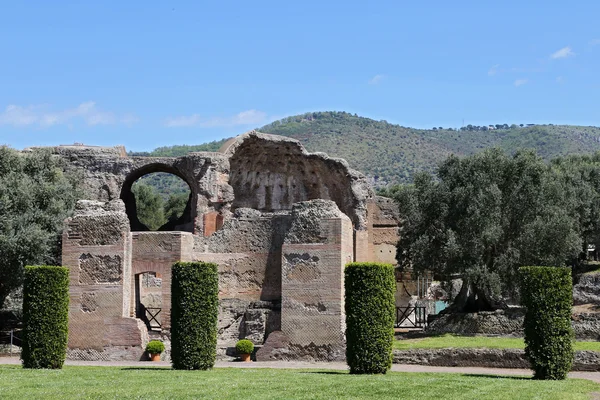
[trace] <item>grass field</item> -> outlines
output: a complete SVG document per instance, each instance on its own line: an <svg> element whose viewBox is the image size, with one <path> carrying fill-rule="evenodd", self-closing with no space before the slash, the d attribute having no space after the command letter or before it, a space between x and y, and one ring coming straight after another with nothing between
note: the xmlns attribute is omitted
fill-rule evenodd
<svg viewBox="0 0 600 400"><path fill-rule="evenodd" d="M391 372L385 375L353 375L340 371L220 368L209 371L177 371L165 368L101 367L78 367L68 366L61 370L25 370L18 366L1 365L0 370L0 398L5 399L126 399L175 399L192 398L215 399L345 399L445 399L590 399L592 393L600 392L600 385L587 380L537 381L522 377L504 377L435 373L399 373Z"/></svg>
<svg viewBox="0 0 600 400"><path fill-rule="evenodd" d="M442 348L480 348L503 349L524 349L524 340L520 338L492 337L478 336L459 336L447 334L446 335L434 336L425 338L397 340L394 341L394 349L402 350L413 349ZM600 342L575 341L575 350L587 350L600 352Z"/></svg>

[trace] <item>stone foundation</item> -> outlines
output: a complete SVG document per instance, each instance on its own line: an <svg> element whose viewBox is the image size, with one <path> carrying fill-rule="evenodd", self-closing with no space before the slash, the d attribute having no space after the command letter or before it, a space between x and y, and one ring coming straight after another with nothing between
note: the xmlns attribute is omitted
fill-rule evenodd
<svg viewBox="0 0 600 400"><path fill-rule="evenodd" d="M412 350L394 350L393 355L393 363L398 364L406 364L451 367L474 367L497 368L508 368L529 369L530 365L525 356L524 350L516 349L414 349ZM591 351L576 351L572 369L574 371L600 371L600 353Z"/></svg>

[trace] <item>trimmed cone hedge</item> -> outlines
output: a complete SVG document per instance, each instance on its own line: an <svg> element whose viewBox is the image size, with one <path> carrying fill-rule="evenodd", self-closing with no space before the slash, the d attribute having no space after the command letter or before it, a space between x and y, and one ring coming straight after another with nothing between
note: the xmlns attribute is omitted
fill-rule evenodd
<svg viewBox="0 0 600 400"><path fill-rule="evenodd" d="M171 293L172 297L171 314L171 356L173 368L187 370L205 370L213 367L216 359L218 304L218 265L213 263L193 262L179 262L173 265Z"/></svg>
<svg viewBox="0 0 600 400"><path fill-rule="evenodd" d="M69 269L59 266L26 266L24 274L24 286L23 309L24 328L21 358L24 368L44 368L59 369L63 366L66 356L68 332L69 292Z"/></svg>
<svg viewBox="0 0 600 400"><path fill-rule="evenodd" d="M573 345L573 330L571 324L572 302L572 281L570 268L558 267L520 267L520 273L521 295L522 303L526 308L524 325L525 345L525 353L529 360L534 371L534 379L557 380L565 379L571 368L574 356Z"/></svg>
<svg viewBox="0 0 600 400"><path fill-rule="evenodd" d="M388 264L368 263L349 263L345 269L345 303L346 325L346 360L352 374L385 374L392 364L392 348L394 336L395 308L395 295L396 285L393 266Z"/></svg>

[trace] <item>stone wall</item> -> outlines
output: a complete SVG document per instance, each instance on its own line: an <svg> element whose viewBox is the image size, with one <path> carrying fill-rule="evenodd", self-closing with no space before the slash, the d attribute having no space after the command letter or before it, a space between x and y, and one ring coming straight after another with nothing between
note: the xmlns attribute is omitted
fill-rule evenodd
<svg viewBox="0 0 600 400"><path fill-rule="evenodd" d="M268 345L299 351L289 353L286 358L342 359L344 343L343 288L343 266L352 260L394 262L399 220L394 204L388 199L375 196L363 175L351 169L344 160L329 157L322 153L308 153L297 140L252 131L229 141L220 152L199 152L176 158L128 157L123 147L61 146L53 148L54 153L65 159L69 168L79 174L84 195L73 218L67 220L63 243L63 264L71 270L71 328L69 357L83 359L139 358L148 339L147 329L156 330L161 324L164 336L170 325L170 268L175 261L207 261L219 264L219 355L224 356L240 338L249 338L259 345L266 341ZM177 175L190 186L191 195L181 218L160 228L161 232L151 232L139 221L131 188L137 179L154 171ZM143 307L162 309L156 322L149 323Z"/></svg>
<svg viewBox="0 0 600 400"><path fill-rule="evenodd" d="M513 308L515 309L499 310L489 312L441 314L430 323L426 328L426 332L432 334L438 334L451 333L461 335L502 335L523 336L523 330L524 310L520 308Z"/></svg>
<svg viewBox="0 0 600 400"><path fill-rule="evenodd" d="M573 288L573 300L575 305L592 304L600 305L600 272L589 272L580 275L576 278L577 281Z"/></svg>
<svg viewBox="0 0 600 400"><path fill-rule="evenodd" d="M402 350L394 350L393 355L393 363L400 364L405 364L450 367L474 367L497 368L510 368L529 369L530 365L525 356L524 350L518 349L499 349L452 348L448 349L424 349ZM591 351L576 351L574 361L572 367L572 371L600 371L600 353Z"/></svg>
<svg viewBox="0 0 600 400"><path fill-rule="evenodd" d="M353 257L352 227L350 219L339 210L333 201L314 200L295 204L292 213L292 224L283 246L281 331L289 341L288 347L296 354L320 360L343 360L345 347L344 282L344 267Z"/></svg>
<svg viewBox="0 0 600 400"><path fill-rule="evenodd" d="M520 308L513 308L505 310L499 310L491 312L465 313L441 314L436 318L427 326L426 331L429 334L441 334L450 333L460 335L473 335L508 336L523 337L523 332L524 310ZM572 315L572 326L577 340L600 340L600 313L581 313L577 312Z"/></svg>
<svg viewBox="0 0 600 400"><path fill-rule="evenodd" d="M139 324L139 320L130 317L131 299L131 236L129 232L129 223L122 202L116 201L106 203L91 201L78 201L74 216L66 221L67 228L63 235L62 264L70 268L69 342L70 353L74 358L99 359L139 358L146 333L144 326Z"/></svg>

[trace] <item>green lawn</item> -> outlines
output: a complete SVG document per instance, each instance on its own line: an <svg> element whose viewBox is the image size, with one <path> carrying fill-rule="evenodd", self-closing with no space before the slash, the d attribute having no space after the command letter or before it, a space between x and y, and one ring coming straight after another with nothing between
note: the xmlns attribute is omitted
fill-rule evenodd
<svg viewBox="0 0 600 400"><path fill-rule="evenodd" d="M389 373L385 375L353 375L340 371L254 369L220 368L209 371L177 371L165 368L97 367L66 367L62 370L25 370L18 366L0 365L0 398L5 399L103 399L107 398L164 399L196 398L215 399L382 399L388 398L413 399L590 399L591 393L600 392L600 385L587 380L539 381L521 377L484 376L440 373Z"/></svg>
<svg viewBox="0 0 600 400"><path fill-rule="evenodd" d="M524 349L524 342L522 338L491 337L479 336L458 336L450 334L435 336L425 338L397 340L394 341L394 349L402 350L413 349L440 348L480 348L503 349ZM600 342L577 341L575 344L575 350L588 350L600 352Z"/></svg>

